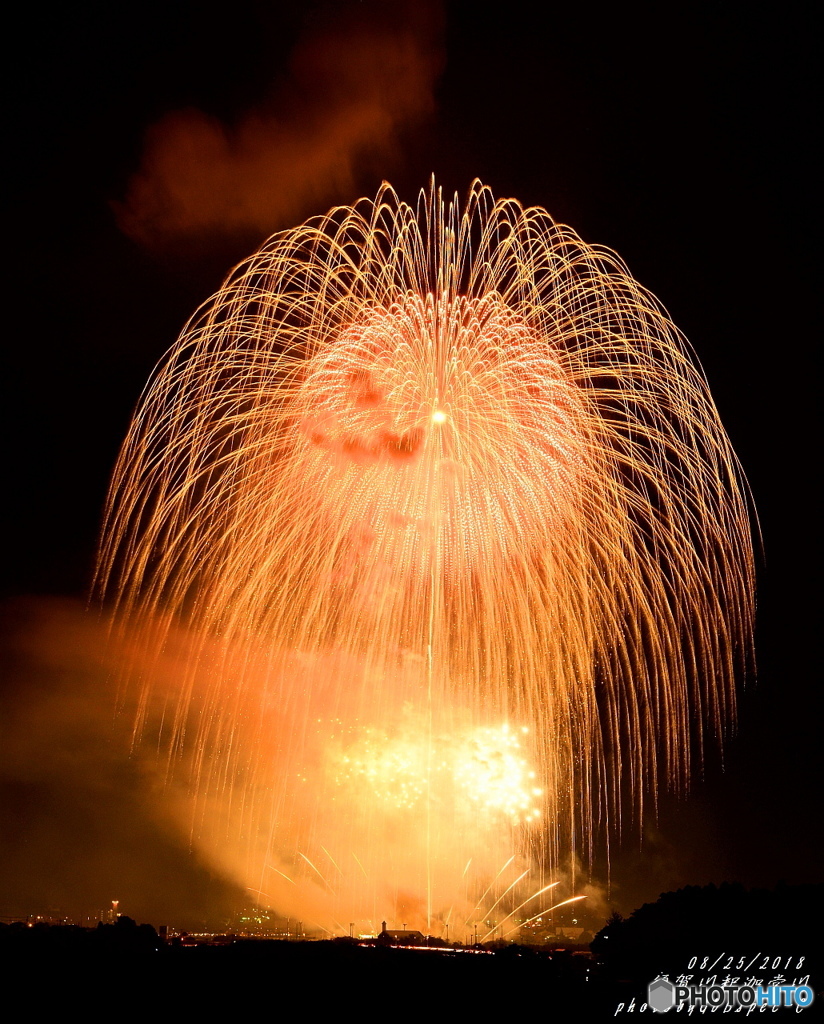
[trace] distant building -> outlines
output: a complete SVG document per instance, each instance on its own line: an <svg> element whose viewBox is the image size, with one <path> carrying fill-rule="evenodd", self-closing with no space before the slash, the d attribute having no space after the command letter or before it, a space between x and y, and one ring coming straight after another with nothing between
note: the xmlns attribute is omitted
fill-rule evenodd
<svg viewBox="0 0 824 1024"><path fill-rule="evenodd" d="M425 945L425 937L419 930L399 929L388 929L386 925L386 921L383 921L381 931L378 937L378 941L391 944L412 945Z"/></svg>

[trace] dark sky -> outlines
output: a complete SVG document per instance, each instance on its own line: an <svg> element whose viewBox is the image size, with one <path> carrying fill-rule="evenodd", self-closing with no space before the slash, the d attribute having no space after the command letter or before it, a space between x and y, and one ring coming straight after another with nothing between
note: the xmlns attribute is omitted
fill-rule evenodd
<svg viewBox="0 0 824 1024"><path fill-rule="evenodd" d="M149 791L108 726L110 695L86 640L71 640L88 587L108 474L147 375L195 308L217 288L226 272L270 233L374 191L385 176L409 202L433 172L446 189L464 192L474 177L528 205L541 205L587 240L615 248L639 280L660 298L697 353L753 491L764 541L759 566L758 676L740 691L738 730L721 760L713 753L687 802L663 797L658 822L612 846L613 902L625 910L682 884L729 880L761 885L821 880L818 623L817 494L812 440L814 371L812 179L812 7L792 4L765 10L746 4L590 5L546 4L542 15L516 0L489 17L474 3L389 5L374 3L126 3L21 10L7 92L7 205L6 396L5 659L0 859L0 916L56 907L79 913L131 886L135 914L207 914L232 902L232 891L190 858L172 825L155 820Z"/></svg>

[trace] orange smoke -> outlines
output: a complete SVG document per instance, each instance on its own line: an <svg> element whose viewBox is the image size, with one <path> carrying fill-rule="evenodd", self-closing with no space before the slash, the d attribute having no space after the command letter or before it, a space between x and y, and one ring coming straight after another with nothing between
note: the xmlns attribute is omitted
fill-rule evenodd
<svg viewBox="0 0 824 1024"><path fill-rule="evenodd" d="M113 204L119 227L134 240L152 249L161 249L205 235L265 232L302 216L308 206L322 205L354 190L357 173L374 160L381 173L397 158L400 130L425 118L434 107L433 88L441 66L440 17L435 3L393 5L359 4L357 22L351 9L322 31L305 36L294 49L286 73L257 108L246 111L231 125L196 109L175 110L147 129L141 166L129 183L125 201Z"/></svg>

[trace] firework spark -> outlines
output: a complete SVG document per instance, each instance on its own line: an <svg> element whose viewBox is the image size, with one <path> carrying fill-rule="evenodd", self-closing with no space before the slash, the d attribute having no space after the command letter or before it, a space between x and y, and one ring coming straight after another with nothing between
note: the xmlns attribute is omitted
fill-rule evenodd
<svg viewBox="0 0 824 1024"><path fill-rule="evenodd" d="M176 644L185 664L172 699L156 681L144 684L137 732L152 722L173 767L183 761L195 802L194 832L214 831L213 848L244 847L242 872L264 891L310 864L324 899L359 880L346 906L383 899L385 891L425 890L430 915L468 884L459 867L471 857L487 883L509 853L556 865L562 848L589 852L597 831L619 820L622 783L634 798L633 811L663 782L682 789L706 730L719 734L735 712L734 675L749 658L752 621L752 549L743 478L704 380L684 340L656 299L636 283L615 253L588 245L542 210L495 198L476 182L465 205L446 202L433 184L412 209L385 184L378 195L272 237L191 320L144 393L114 472L97 577L122 629L155 655L150 679Z"/></svg>

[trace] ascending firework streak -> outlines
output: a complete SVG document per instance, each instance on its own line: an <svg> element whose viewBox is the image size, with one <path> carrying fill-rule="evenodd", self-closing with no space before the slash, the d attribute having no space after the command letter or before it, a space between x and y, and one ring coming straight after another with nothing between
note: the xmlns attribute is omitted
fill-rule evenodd
<svg viewBox="0 0 824 1024"><path fill-rule="evenodd" d="M503 854L488 837L506 831L508 845L545 863L573 844L589 852L596 828L617 820L622 787L639 803L663 781L682 789L707 726L717 734L734 713L734 672L749 659L753 608L751 539L742 476L702 375L663 309L610 251L588 245L542 210L499 200L477 182L464 209L432 187L411 209L390 189L271 238L192 319L148 386L117 463L107 508L97 579L121 622L148 651L183 645L186 667L160 733L173 762L183 756L199 804L195 832L227 791L234 809L220 826L256 848L255 889L265 891L303 856L332 891L356 864L372 881L389 860L397 875L424 859L430 915L442 859L481 847ZM408 856L386 853L401 827ZM146 684L142 715L151 717L153 689ZM337 854L319 844L334 833Z"/></svg>

